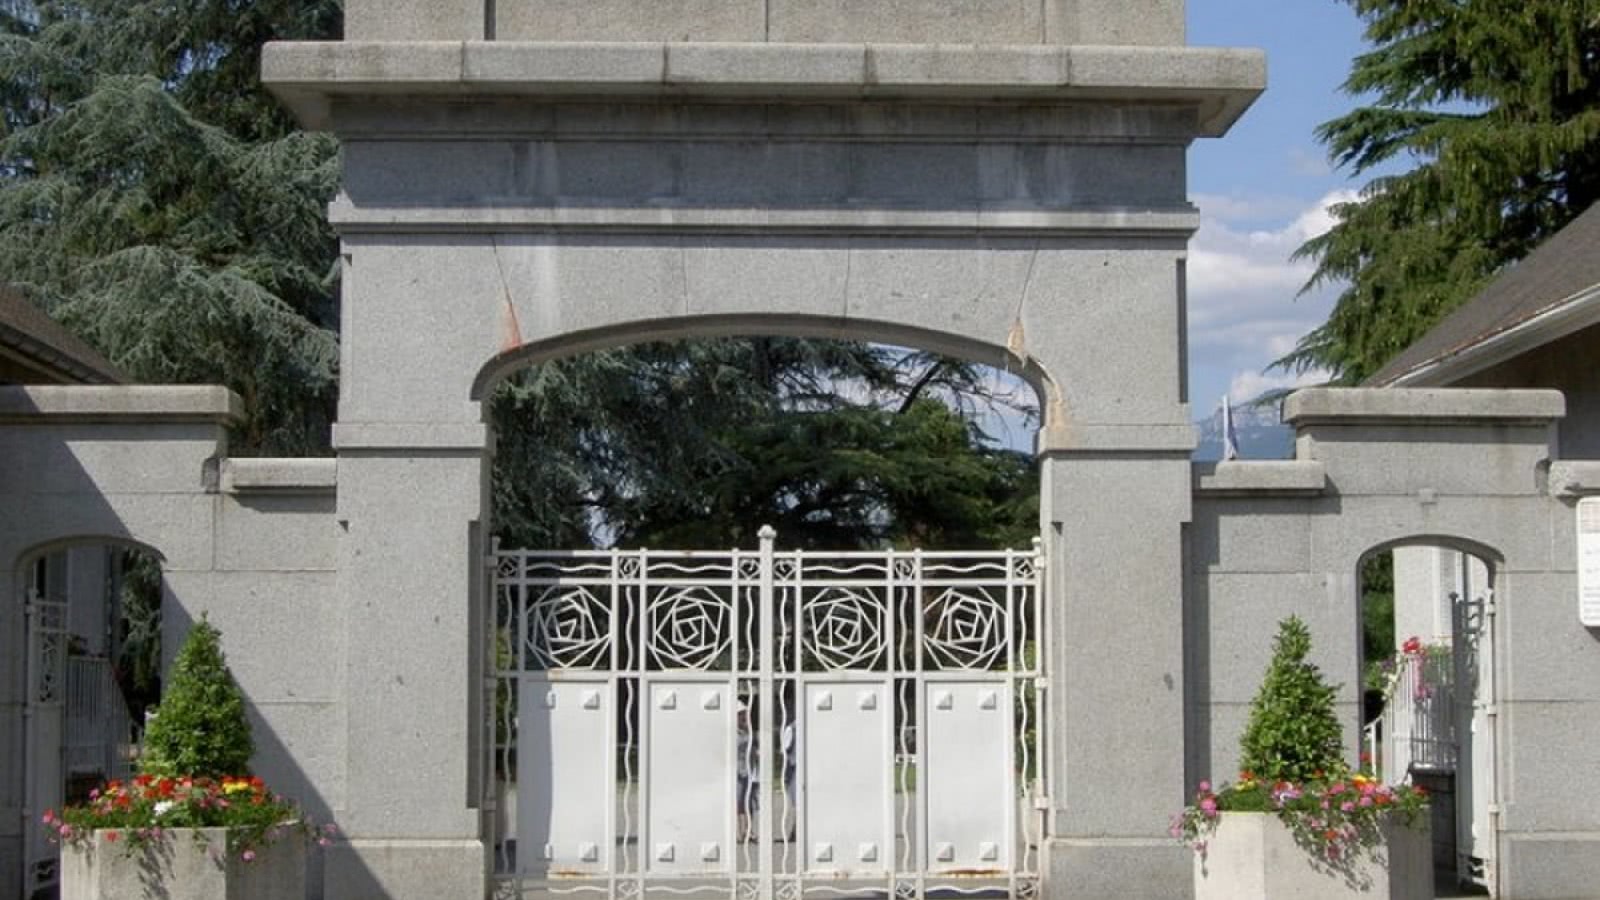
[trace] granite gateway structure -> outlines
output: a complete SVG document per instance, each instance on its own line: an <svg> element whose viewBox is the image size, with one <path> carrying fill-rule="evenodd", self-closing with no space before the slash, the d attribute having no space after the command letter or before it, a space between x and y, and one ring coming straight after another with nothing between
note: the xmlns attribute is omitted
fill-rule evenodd
<svg viewBox="0 0 1600 900"><path fill-rule="evenodd" d="M494 658L484 397L505 374L539 361L647 339L723 334L828 335L928 348L1020 372L1040 396L1041 528L1047 634L1039 634L1044 744L1039 880L1025 888L1053 898L1181 898L1189 894L1189 853L1166 836L1168 818L1199 778L1225 773L1277 619L1295 612L1315 629L1320 665L1339 683L1352 744L1358 723L1357 563L1369 551L1423 537L1451 542L1491 562L1496 594L1497 888L1506 898L1579 898L1600 894L1600 645L1578 618L1577 497L1600 492L1600 462L1560 459L1550 437L1565 408L1557 391L1310 390L1288 400L1285 417L1298 431L1296 460L1196 467L1186 390L1184 258L1199 217L1186 198L1185 149L1194 138L1221 136L1266 85L1261 53L1185 46L1181 0L348 0L345 42L268 46L263 77L305 124L344 139L344 189L329 211L343 240L341 394L333 460L230 459L225 435L238 401L217 387L0 388L0 880L23 884L26 756L47 752L27 713L52 695L22 575L39 552L87 538L147 546L164 562L168 647L202 611L219 627L257 724L258 772L340 824L346 838L324 855L321 888L327 898L471 898L495 888ZM521 783L534 781L540 757L523 748ZM625 897L643 882L621 878L601 887Z"/></svg>

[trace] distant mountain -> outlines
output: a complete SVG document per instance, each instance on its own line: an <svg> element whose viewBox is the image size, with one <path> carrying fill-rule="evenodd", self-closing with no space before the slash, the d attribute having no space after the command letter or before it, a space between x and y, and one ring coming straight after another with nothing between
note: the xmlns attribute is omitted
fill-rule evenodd
<svg viewBox="0 0 1600 900"><path fill-rule="evenodd" d="M1263 404L1248 403L1233 405L1233 418L1240 459L1292 459L1294 438L1292 428L1280 422L1280 402L1270 402ZM1200 439L1192 458L1198 461L1216 461L1222 457L1222 413L1219 405L1209 417L1196 421Z"/></svg>

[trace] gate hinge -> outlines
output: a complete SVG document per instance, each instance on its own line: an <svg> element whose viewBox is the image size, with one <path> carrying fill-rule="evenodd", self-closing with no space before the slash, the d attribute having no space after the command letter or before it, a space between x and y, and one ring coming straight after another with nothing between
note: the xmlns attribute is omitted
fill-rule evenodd
<svg viewBox="0 0 1600 900"><path fill-rule="evenodd" d="M1033 797L1032 805L1035 810L1049 810L1052 806L1052 801L1050 795L1039 795Z"/></svg>
<svg viewBox="0 0 1600 900"><path fill-rule="evenodd" d="M1049 679L1045 676L1035 676L1033 679L1033 686L1038 690L1046 690L1049 686Z"/></svg>

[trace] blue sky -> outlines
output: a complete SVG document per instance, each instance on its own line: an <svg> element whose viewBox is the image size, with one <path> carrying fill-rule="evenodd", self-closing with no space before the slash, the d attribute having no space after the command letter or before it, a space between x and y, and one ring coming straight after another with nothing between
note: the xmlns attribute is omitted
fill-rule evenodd
<svg viewBox="0 0 1600 900"><path fill-rule="evenodd" d="M1336 291L1326 289L1295 299L1311 268L1308 263L1290 263L1289 256L1301 242L1327 228L1326 203L1352 197L1362 184L1332 169L1314 135L1316 126L1351 109L1356 101L1340 90L1354 56L1364 51L1362 25L1351 8L1338 0L1187 0L1190 45L1257 47L1268 52L1268 89L1226 137L1195 142L1189 156L1189 196L1202 213L1202 226L1190 245L1190 400L1196 419L1216 410L1224 391L1239 403L1268 388L1292 385L1289 373L1261 371L1325 317Z"/></svg>

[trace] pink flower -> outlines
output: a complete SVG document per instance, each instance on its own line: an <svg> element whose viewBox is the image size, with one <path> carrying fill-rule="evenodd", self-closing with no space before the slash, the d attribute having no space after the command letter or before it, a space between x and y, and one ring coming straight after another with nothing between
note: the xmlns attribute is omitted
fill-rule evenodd
<svg viewBox="0 0 1600 900"><path fill-rule="evenodd" d="M1215 799L1211 797L1207 797L1202 799L1199 805L1202 812L1207 818L1212 818L1216 816L1217 812L1217 805Z"/></svg>
<svg viewBox="0 0 1600 900"><path fill-rule="evenodd" d="M59 826L58 831L59 835L64 838L70 837L72 833L72 827L64 823Z"/></svg>
<svg viewBox="0 0 1600 900"><path fill-rule="evenodd" d="M1341 811L1348 813L1354 810L1355 804L1350 801L1344 801L1340 807Z"/></svg>
<svg viewBox="0 0 1600 900"><path fill-rule="evenodd" d="M326 847L331 846L332 842L328 837L319 837L317 841L318 845L322 847ZM1175 830L1173 834L1174 838L1178 836L1178 832Z"/></svg>
<svg viewBox="0 0 1600 900"><path fill-rule="evenodd" d="M1212 784L1207 780L1202 780L1198 786L1199 791L1209 793L1212 789Z"/></svg>
<svg viewBox="0 0 1600 900"><path fill-rule="evenodd" d="M242 852L241 857L245 862L251 862L255 860L256 856L255 851L248 849Z"/></svg>

